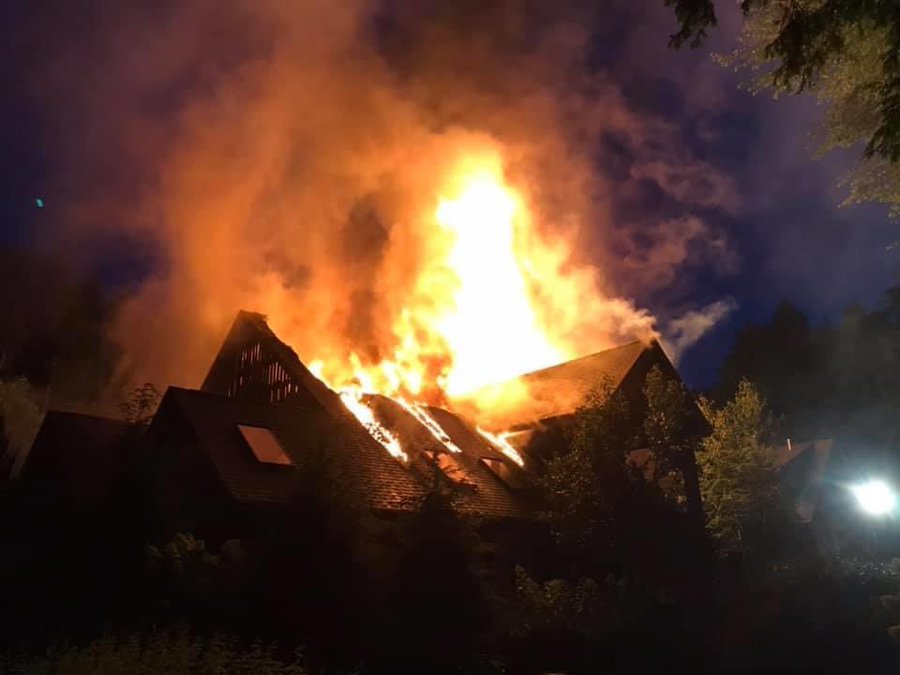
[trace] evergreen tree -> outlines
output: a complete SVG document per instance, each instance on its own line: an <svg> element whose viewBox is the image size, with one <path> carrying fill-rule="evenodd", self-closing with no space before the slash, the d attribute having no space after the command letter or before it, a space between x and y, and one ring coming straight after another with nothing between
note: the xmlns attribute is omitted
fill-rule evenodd
<svg viewBox="0 0 900 675"><path fill-rule="evenodd" d="M617 531L622 503L629 488L625 457L626 451L634 446L635 438L631 424L628 404L621 392L614 392L608 382L591 393L577 414L567 448L549 459L540 481L546 505L545 516L560 544L567 550L595 555L602 551L610 552L618 546L620 537Z"/></svg>
<svg viewBox="0 0 900 675"><path fill-rule="evenodd" d="M674 378L666 378L658 366L654 366L646 378L643 392L648 407L643 423L643 431L648 447L653 453L653 473L651 477L654 483L662 480L673 487L669 494L678 501L684 502L684 470L688 455L692 449L692 440L688 432L690 404L689 397L682 384Z"/></svg>
<svg viewBox="0 0 900 675"><path fill-rule="evenodd" d="M404 536L405 545L397 566L391 604L395 614L391 636L385 641L391 648L385 658L384 670L392 672L416 672L441 673L466 672L477 659L483 632L488 625L485 598L474 564L472 535L467 525L453 507L451 495L440 490L433 490L424 498L412 519Z"/></svg>
<svg viewBox="0 0 900 675"><path fill-rule="evenodd" d="M821 333L814 333L805 315L796 306L783 299L765 324L748 326L739 332L721 367L717 397L722 401L733 397L742 379L750 380L765 399L773 414L783 418L785 431L792 436L809 436L824 433L827 425L819 413L828 385L823 380L827 367L828 342Z"/></svg>
<svg viewBox="0 0 900 675"><path fill-rule="evenodd" d="M733 399L720 408L715 407L707 401L702 401L701 406L712 428L712 433L702 441L698 458L701 474L700 483L708 529L719 544L721 551L738 551L745 553L758 544L759 536L767 518L771 516L777 494L776 480L773 469L773 453L767 444L771 430L771 421L763 397L749 381L742 380Z"/></svg>

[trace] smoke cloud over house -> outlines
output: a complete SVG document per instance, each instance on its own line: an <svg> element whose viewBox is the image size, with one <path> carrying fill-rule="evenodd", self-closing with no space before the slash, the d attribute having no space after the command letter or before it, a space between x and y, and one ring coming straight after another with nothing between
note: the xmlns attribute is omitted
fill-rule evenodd
<svg viewBox="0 0 900 675"><path fill-rule="evenodd" d="M123 303L113 331L128 355L123 367L137 379L196 384L237 308L260 311L307 363L319 362L329 382L368 373L382 390L435 386L458 392L627 341L656 336L658 325L638 297L670 283L691 260L715 257L736 265L727 237L696 216L658 224L658 232L636 231L614 218L611 204L621 186L652 183L662 199L704 208L734 209L736 193L729 180L677 143L668 125L630 106L610 72L592 64L594 9L523 2L485 3L257 2L199 0L191 3L94 3L87 11L38 15L27 35L53 34L59 43L54 61L29 64L41 81L38 97L48 125L57 127L57 191L71 195L52 237L78 256L93 260L108 245L125 246L149 266ZM474 214L508 203L506 240L494 241L494 222L440 220L477 197ZM610 162L610 142L628 145L632 156L626 176ZM681 351L702 332L692 318L675 339Z"/></svg>

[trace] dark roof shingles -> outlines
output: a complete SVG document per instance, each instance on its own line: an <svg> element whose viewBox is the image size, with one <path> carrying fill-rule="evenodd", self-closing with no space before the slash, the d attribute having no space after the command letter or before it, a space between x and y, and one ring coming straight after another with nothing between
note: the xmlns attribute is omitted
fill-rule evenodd
<svg viewBox="0 0 900 675"><path fill-rule="evenodd" d="M493 422L498 428L517 429L548 419L572 414L584 403L591 392L607 381L614 388L619 387L639 358L651 345L638 341L522 375L506 384L524 384L528 398L514 409L500 412ZM505 385L501 384L489 386L485 391L502 389ZM477 399L478 391L470 396Z"/></svg>

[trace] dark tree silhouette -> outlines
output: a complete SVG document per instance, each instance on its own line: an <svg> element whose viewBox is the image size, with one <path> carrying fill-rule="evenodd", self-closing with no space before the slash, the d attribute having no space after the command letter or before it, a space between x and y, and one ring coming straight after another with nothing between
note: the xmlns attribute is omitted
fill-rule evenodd
<svg viewBox="0 0 900 675"><path fill-rule="evenodd" d="M397 565L392 603L395 616L387 643L395 646L388 660L393 663L386 671L443 673L464 672L476 662L484 629L488 626L487 607L479 578L474 567L472 533L453 507L451 494L435 489L424 498L404 534L405 545Z"/></svg>

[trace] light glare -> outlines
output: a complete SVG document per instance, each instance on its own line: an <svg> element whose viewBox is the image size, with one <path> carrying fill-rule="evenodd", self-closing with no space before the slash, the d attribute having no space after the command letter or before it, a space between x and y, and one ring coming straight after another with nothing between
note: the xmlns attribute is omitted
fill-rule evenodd
<svg viewBox="0 0 900 675"><path fill-rule="evenodd" d="M896 502L896 497L891 489L885 482L878 480L875 480L853 487L852 490L862 509L871 515L885 515L894 509Z"/></svg>

